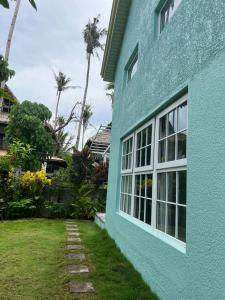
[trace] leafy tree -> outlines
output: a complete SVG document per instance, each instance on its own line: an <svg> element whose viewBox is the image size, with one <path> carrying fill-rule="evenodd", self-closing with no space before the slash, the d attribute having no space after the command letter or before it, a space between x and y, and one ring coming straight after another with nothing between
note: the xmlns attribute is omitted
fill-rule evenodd
<svg viewBox="0 0 225 300"><path fill-rule="evenodd" d="M85 105L85 107L83 117L83 127L82 142L82 149L84 145L84 136L85 132L87 129L89 122L90 119L93 114L92 109L91 111L91 106L89 105Z"/></svg>
<svg viewBox="0 0 225 300"><path fill-rule="evenodd" d="M35 170L39 168L42 160L49 156L53 155L55 148L55 143L53 139L51 134L47 129L46 125L49 121L51 117L51 113L47 107L41 104L33 103L28 101L24 101L23 103L14 105L9 116L10 120L8 125L6 129L6 140L9 144L13 143L15 139L19 139L22 143L31 145L33 150L30 156L30 161L26 168L28 169Z"/></svg>
<svg viewBox="0 0 225 300"><path fill-rule="evenodd" d="M6 82L15 75L15 71L10 69L9 70L8 63L1 54L0 56L0 83L4 81Z"/></svg>
<svg viewBox="0 0 225 300"><path fill-rule="evenodd" d="M70 86L69 84L71 81L72 80L60 71L58 75L54 74L56 83L57 84L56 89L57 87L57 95L56 93L57 99L56 107L55 118L55 124L54 128L56 129L57 123L58 113L58 109L61 96L61 93L69 89L73 89L78 87L76 86Z"/></svg>
<svg viewBox="0 0 225 300"><path fill-rule="evenodd" d="M108 96L109 96L112 103L112 107L113 106L114 98L114 92L115 86L113 82L109 82L105 87L107 97Z"/></svg>
<svg viewBox="0 0 225 300"><path fill-rule="evenodd" d="M9 5L9 1L7 0L0 0L0 5L4 6L3 7L8 9L10 6ZM36 4L34 0L29 0L30 4L37 10L37 8Z"/></svg>
<svg viewBox="0 0 225 300"><path fill-rule="evenodd" d="M79 146L81 134L81 131L83 120L84 111L86 103L88 90L90 73L91 59L92 55L96 54L98 58L98 54L97 50L99 49L103 50L103 46L101 43L101 38L106 35L106 29L101 29L98 27L99 23L100 16L99 15L93 19L93 21L89 20L88 24L85 27L83 34L84 41L86 45L87 63L88 61L86 77L86 82L83 99L82 104L81 113L79 121L78 131L77 135L76 144L75 146L78 150Z"/></svg>

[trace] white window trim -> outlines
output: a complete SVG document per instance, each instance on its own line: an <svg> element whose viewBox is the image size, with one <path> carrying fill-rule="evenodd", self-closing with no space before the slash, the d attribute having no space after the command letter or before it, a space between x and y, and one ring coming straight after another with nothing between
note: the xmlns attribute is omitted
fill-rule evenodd
<svg viewBox="0 0 225 300"><path fill-rule="evenodd" d="M132 152L132 156L131 169L127 170L122 170L122 154L121 157L121 172L120 177L127 175L132 175L132 190L131 211L131 215L121 211L119 202L119 213L121 216L125 216L134 223L143 228L149 228L148 232L153 233L158 235L160 239L176 247L183 252L184 249L186 249L186 243L156 228L156 214L157 192L157 173L177 172L187 170L187 158L163 163L158 163L159 126L159 122L160 118L179 106L183 103L187 101L188 104L188 93L181 97L181 98L165 109L154 118L153 118L124 139L122 140L122 144L132 137L133 137ZM148 224L134 217L134 203L135 181L135 176L141 174L148 174L152 174L153 183L152 190L152 208L151 225ZM135 168L136 156L136 151L137 133L138 133L152 124L152 136L151 159L152 165L145 167ZM119 199L121 199L121 183L120 186L120 190ZM187 207L187 204L183 206ZM187 117L188 120L188 114Z"/></svg>
<svg viewBox="0 0 225 300"><path fill-rule="evenodd" d="M134 138L134 156L133 167L133 171L136 173L141 172L145 172L152 171L154 166L154 148L155 130L155 120L154 118L150 121L149 121L138 129L138 130L135 131ZM142 167L136 167L136 157L137 139L137 134L148 127L148 126L152 125L152 131L151 148L151 165L146 166Z"/></svg>
<svg viewBox="0 0 225 300"><path fill-rule="evenodd" d="M188 103L188 94L186 94L173 104L157 115L156 119L156 123L155 128L156 126L155 135L155 140L154 144L155 144L154 163L155 169L162 169L169 168L186 166L187 164L187 158L183 159L176 160L167 162L159 163L158 160L159 139L159 124L161 117L162 117L170 112L179 106L183 103L187 101ZM187 119L188 117L188 108L187 110Z"/></svg>
<svg viewBox="0 0 225 300"><path fill-rule="evenodd" d="M134 133L132 133L132 134L128 136L124 139L122 141L122 145L121 154L122 152L121 159L121 173L122 175L126 174L130 174L131 172L131 175L133 170L134 156ZM129 169L122 170L123 156L123 144L130 139L133 138L132 147L132 153L131 164L131 168Z"/></svg>
<svg viewBox="0 0 225 300"><path fill-rule="evenodd" d="M178 0L180 1L178 5L177 6L177 7L170 18L167 24L166 23L164 27L161 31L161 17L162 11L165 7L167 3L168 0L165 0L163 5L160 9L158 15L158 22L159 34L160 34L164 31L165 27L169 24L174 16L182 1L183 0Z"/></svg>

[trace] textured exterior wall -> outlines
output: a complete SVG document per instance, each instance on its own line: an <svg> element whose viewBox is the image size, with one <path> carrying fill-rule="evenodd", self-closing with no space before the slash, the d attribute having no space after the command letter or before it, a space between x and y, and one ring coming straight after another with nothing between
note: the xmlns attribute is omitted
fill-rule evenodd
<svg viewBox="0 0 225 300"><path fill-rule="evenodd" d="M160 36L156 33L157 19L155 10L160 0L133 0L128 21L116 74L116 88L113 120L112 141L107 208L106 228L124 253L141 273L146 281L159 296L162 300L209 300L213 299L220 300L225 299L225 156L225 2L218 0L213 1L197 0L183 0L170 23L166 27ZM188 168L187 248L184 252L180 251L168 242L158 238L156 233L143 225L143 229L128 217L118 213L120 172L121 139L138 125L155 114L167 104L173 102L180 91L188 88L189 98ZM139 46L139 65L138 70L133 79L124 88L124 68L137 43Z"/></svg>

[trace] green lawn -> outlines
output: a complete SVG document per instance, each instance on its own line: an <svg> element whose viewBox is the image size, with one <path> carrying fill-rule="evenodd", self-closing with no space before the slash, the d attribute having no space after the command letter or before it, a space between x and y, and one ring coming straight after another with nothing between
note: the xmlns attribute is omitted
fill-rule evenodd
<svg viewBox="0 0 225 300"><path fill-rule="evenodd" d="M40 300L70 299L117 300L140 300L157 299L142 280L139 274L135 271L131 265L122 255L113 242L104 231L99 230L92 222L77 222L85 248L85 252L87 257L87 263L91 271L89 274L67 276L66 267L69 262L65 260L65 226L63 221L37 219L33 220L9 221L0 223L0 300L8 299L29 300L35 299ZM79 281L92 281L96 289L96 294L90 295L70 296L68 289L68 284L71 279Z"/></svg>

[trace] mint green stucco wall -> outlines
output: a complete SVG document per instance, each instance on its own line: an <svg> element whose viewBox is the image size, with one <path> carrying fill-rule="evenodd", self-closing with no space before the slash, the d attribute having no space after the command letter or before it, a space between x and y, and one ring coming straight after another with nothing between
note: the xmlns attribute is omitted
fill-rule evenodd
<svg viewBox="0 0 225 300"><path fill-rule="evenodd" d="M113 120L112 140L107 207L106 227L109 233L115 240L122 251L130 260L146 281L159 296L162 300L225 300L225 294L225 2L220 0L211 1L201 0L183 0L179 8L171 21L159 37L157 34L155 9L160 1L138 0L133 0L118 64L115 83L116 87ZM134 222L118 213L120 172L120 140L136 126L152 116L166 105L175 100L177 93L188 89L189 98L188 173L187 245L186 251L181 251L165 240L159 239L155 231L149 232L148 228L137 226ZM124 88L124 68L137 43L139 46L139 69L132 81Z"/></svg>

